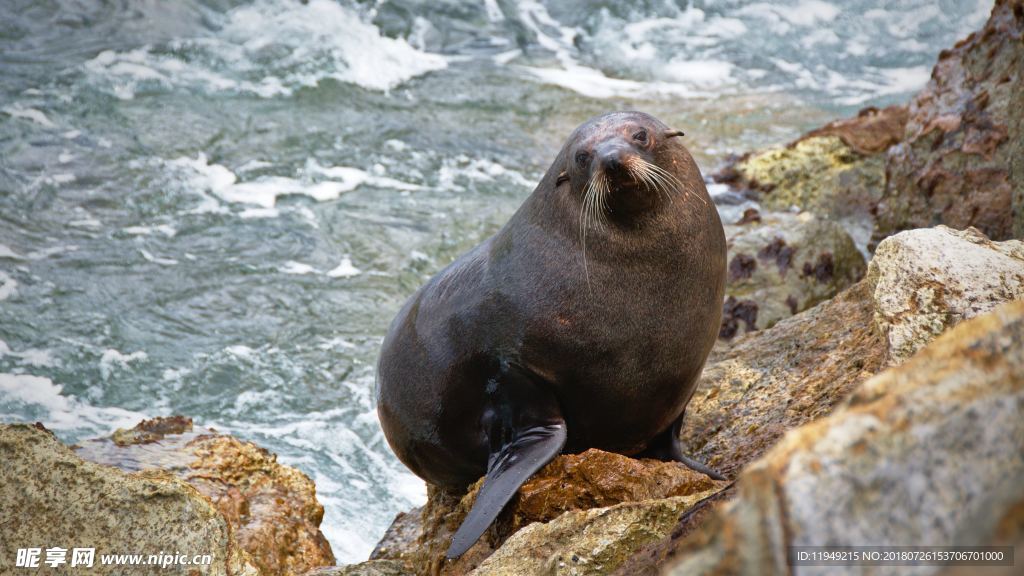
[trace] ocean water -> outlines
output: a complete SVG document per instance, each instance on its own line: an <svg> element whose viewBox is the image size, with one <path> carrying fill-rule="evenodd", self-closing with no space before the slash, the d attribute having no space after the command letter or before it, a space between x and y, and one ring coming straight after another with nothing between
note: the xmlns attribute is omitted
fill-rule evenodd
<svg viewBox="0 0 1024 576"><path fill-rule="evenodd" d="M984 23L992 0L581 1L503 0L390 1L297 0L7 0L0 4L0 421L41 421L68 442L103 434L153 415L186 414L205 425L253 440L313 477L326 510L323 528L340 562L364 560L396 512L424 502L425 487L394 458L381 434L373 405L374 363L386 327L404 299L433 272L496 230L530 191L571 129L591 115L614 109L648 110L679 129L706 174L728 154L794 137L807 128L866 106L902 101L926 83L938 52Z"/></svg>

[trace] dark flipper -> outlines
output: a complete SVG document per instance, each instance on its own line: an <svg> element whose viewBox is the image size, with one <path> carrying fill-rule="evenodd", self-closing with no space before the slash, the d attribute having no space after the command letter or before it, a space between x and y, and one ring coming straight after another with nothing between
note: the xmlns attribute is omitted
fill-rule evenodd
<svg viewBox="0 0 1024 576"><path fill-rule="evenodd" d="M653 440L645 451L635 456L653 458L665 461L677 461L691 469L702 473L715 480L726 480L724 476L715 470L683 454L679 438L684 414L681 414L673 424L668 429Z"/></svg>
<svg viewBox="0 0 1024 576"><path fill-rule="evenodd" d="M446 555L449 559L459 557L469 549L487 529L523 483L532 475L560 453L566 441L567 431L557 401L552 394L522 371L507 367L501 376L488 384L489 409L484 424L488 428L492 452L485 480L469 513L455 534Z"/></svg>
<svg viewBox="0 0 1024 576"><path fill-rule="evenodd" d="M452 543L446 554L446 558L457 558L469 549L487 529L518 489L529 477L559 454L566 440L566 429L563 423L539 427L525 431L499 454L487 476L474 504L466 518L453 537Z"/></svg>

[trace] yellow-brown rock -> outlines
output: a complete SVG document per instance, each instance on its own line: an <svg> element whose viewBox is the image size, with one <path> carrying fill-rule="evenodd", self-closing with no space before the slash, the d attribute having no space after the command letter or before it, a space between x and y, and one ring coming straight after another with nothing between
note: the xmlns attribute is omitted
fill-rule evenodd
<svg viewBox="0 0 1024 576"><path fill-rule="evenodd" d="M680 464L638 459L592 449L581 454L559 456L526 482L496 522L473 548L457 561L443 561L443 555L449 546L451 537L474 502L480 483L475 484L465 496L458 497L433 489L429 491L428 502L418 513L417 522L410 522L412 512L398 517L372 558L401 560L417 573L467 574L481 565L498 548L528 526L544 525L557 519L558 527L552 527L560 536L551 541L544 554L560 554L569 549L553 545L556 540L570 547L581 542L568 534L574 529L586 529L608 540L620 540L604 530L628 530L626 518L653 517L665 520L665 524L645 528L647 536L624 540L614 546L606 545L602 557L626 558L639 547L657 537L666 536L688 503L692 504L722 488L727 483L715 481ZM608 510L623 503L633 503L613 512L592 515L574 513L589 510ZM668 522L669 510L676 510L675 516ZM508 561L503 559L500 566L506 566Z"/></svg>
<svg viewBox="0 0 1024 576"><path fill-rule="evenodd" d="M0 425L0 558L0 574L57 574L82 573L117 576L127 573L154 573L173 575L256 576L260 573L247 553L239 546L231 527L218 510L193 487L167 471L153 470L130 473L84 460L42 427L42 425ZM161 553L185 555L191 564L163 567L137 566L130 572L124 566L101 561L104 555L143 555L142 563ZM42 548L37 568L16 568L17 549ZM92 565L71 567L74 548L93 549ZM46 565L45 548L62 548L65 563L55 567ZM199 566L190 562L202 555L211 555L210 564Z"/></svg>
<svg viewBox="0 0 1024 576"><path fill-rule="evenodd" d="M330 546L319 529L324 508L317 502L314 483L298 470L278 463L275 455L249 442L210 431L193 431L191 420L183 417L168 417L143 421L132 430L117 430L110 439L100 439L83 442L77 453L83 458L127 470L166 470L192 486L215 506L232 528L234 539L249 554L262 575L298 575L314 567L331 565L335 562Z"/></svg>

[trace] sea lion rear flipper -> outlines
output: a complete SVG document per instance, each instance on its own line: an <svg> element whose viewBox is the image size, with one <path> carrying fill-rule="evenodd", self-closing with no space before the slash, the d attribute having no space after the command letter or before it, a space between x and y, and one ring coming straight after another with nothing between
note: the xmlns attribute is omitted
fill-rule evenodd
<svg viewBox="0 0 1024 576"><path fill-rule="evenodd" d="M446 558L457 558L469 549L486 530L523 483L532 475L560 453L567 439L567 430L554 396L520 373L508 373L492 396L492 402L497 402L492 433L493 438L510 438L491 457L485 480L469 513L454 535L451 545L446 554Z"/></svg>
<svg viewBox="0 0 1024 576"><path fill-rule="evenodd" d="M644 451L636 455L637 458L652 458L664 461L672 461L679 462L691 469L704 474L715 480L727 480L721 473L698 461L684 454L682 448L680 440L681 427L686 409L666 431L655 437Z"/></svg>

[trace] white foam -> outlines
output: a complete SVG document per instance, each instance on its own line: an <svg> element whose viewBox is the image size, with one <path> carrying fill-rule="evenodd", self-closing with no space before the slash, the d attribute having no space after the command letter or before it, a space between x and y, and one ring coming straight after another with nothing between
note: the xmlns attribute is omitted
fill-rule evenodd
<svg viewBox="0 0 1024 576"><path fill-rule="evenodd" d="M339 265L325 274L328 276L334 278L345 278L355 276L360 274L363 272L354 266L349 256L344 256Z"/></svg>
<svg viewBox="0 0 1024 576"><path fill-rule="evenodd" d="M237 7L225 15L219 31L214 37L179 40L170 43L169 48L149 46L125 52L104 51L84 65L92 78L119 98L131 99L141 90L154 88L195 87L211 92L244 92L267 98L290 94L303 86L314 86L328 78L374 90L387 91L412 78L447 66L446 57L417 50L404 40L383 36L375 25L364 21L356 11L331 0L311 0L305 4L282 0L258 0L251 4Z"/></svg>
<svg viewBox="0 0 1024 576"><path fill-rule="evenodd" d="M250 360L254 358L256 353L254 349L248 346L242 345L233 345L225 348L225 352L237 357Z"/></svg>
<svg viewBox="0 0 1024 576"><path fill-rule="evenodd" d="M47 258L51 256L62 254L68 252L73 252L78 250L78 245L57 245L47 248L34 251L28 254L28 258L31 260L39 260Z"/></svg>
<svg viewBox="0 0 1024 576"><path fill-rule="evenodd" d="M131 364L148 360L147 352L139 350L128 354L124 354L115 349L107 349L102 355L99 363L99 367L101 375L104 380L108 380L115 370L122 369L129 369Z"/></svg>
<svg viewBox="0 0 1024 576"><path fill-rule="evenodd" d="M62 385L54 384L50 378L26 374L14 374L0 373L0 404L9 406L14 403L13 413L0 414L1 421L23 421L26 413L39 412L43 414L31 416L32 420L39 420L50 429L57 431L78 431L105 434L116 428L129 428L148 416L139 413L117 407L95 407L75 397L62 394Z"/></svg>
<svg viewBox="0 0 1024 576"><path fill-rule="evenodd" d="M317 269L308 264L302 263L295 261L289 261L279 268L280 273L299 275L305 275L318 273Z"/></svg>
<svg viewBox="0 0 1024 576"><path fill-rule="evenodd" d="M328 350L337 348L354 349L357 345L342 337L334 337L318 344L317 347L323 350Z"/></svg>
<svg viewBox="0 0 1024 576"><path fill-rule="evenodd" d="M88 228L102 228L102 222L95 218L85 218L83 219L74 220L68 222L68 225L73 227Z"/></svg>
<svg viewBox="0 0 1024 576"><path fill-rule="evenodd" d="M138 251L147 261L162 265L169 266L176 265L180 262L174 259L159 257L155 256L151 253L143 248L139 248Z"/></svg>
<svg viewBox="0 0 1024 576"><path fill-rule="evenodd" d="M0 258L3 258L15 260L24 260L25 257L15 252L11 248L4 244L0 244Z"/></svg>
<svg viewBox="0 0 1024 576"><path fill-rule="evenodd" d="M519 20L535 34L538 44L553 53L562 68L541 68L530 66L516 67L544 83L559 86L593 98L671 96L693 97L711 94L704 89L712 85L720 91L731 75L732 65L720 59L672 59L668 64L658 59L657 49L644 37L654 30L669 26L687 28L695 21L704 21L704 11L694 8L684 11L679 19L658 18L627 24L623 27L607 28L597 41L615 46L603 56L615 54L624 67L646 69L652 78L646 81L611 77L600 70L579 63L574 56L576 38L580 32L563 26L551 17L544 5L534 0L525 0L519 3ZM742 28L742 23L732 20L713 29L718 33L731 35Z"/></svg>
<svg viewBox="0 0 1024 576"><path fill-rule="evenodd" d="M142 226L144 225L126 227L121 230L128 235L143 236L159 233L169 238L176 236L177 231L174 227L168 224L159 224L161 225Z"/></svg>
<svg viewBox="0 0 1024 576"><path fill-rule="evenodd" d="M236 171L241 173L253 171L265 168L272 167L273 165L272 163L260 160L249 160L242 165L238 167Z"/></svg>
<svg viewBox="0 0 1024 576"><path fill-rule="evenodd" d="M6 300L16 293L18 282L6 273L0 270L0 301Z"/></svg>
<svg viewBox="0 0 1024 576"><path fill-rule="evenodd" d="M14 118L20 118L29 120L38 124L46 128L55 128L56 126L42 111L32 108L23 108L19 106L7 106L0 109L3 112Z"/></svg>
<svg viewBox="0 0 1024 576"><path fill-rule="evenodd" d="M487 182L499 179L507 179L515 184L527 187L533 187L535 183L525 177L519 172L486 158L471 158L463 153L453 157L443 158L441 167L437 171L439 185L443 188L455 190L465 189L462 183L475 182Z"/></svg>
<svg viewBox="0 0 1024 576"><path fill-rule="evenodd" d="M248 208L238 213L238 216L243 219L251 219L274 218L278 217L280 215L280 211L275 208Z"/></svg>
<svg viewBox="0 0 1024 576"><path fill-rule="evenodd" d="M4 340L0 340L0 358L7 356L12 357L19 358L19 363L40 367L56 367L60 363L52 357L52 350L31 348L16 352L10 349Z"/></svg>
<svg viewBox="0 0 1024 576"><path fill-rule="evenodd" d="M195 159L186 157L164 162L167 166L185 173L189 185L203 191L209 191L225 202L256 205L260 210L248 210L242 214L242 218L260 218L277 216L278 212L274 210L279 198L289 195L305 195L319 202L335 200L342 194L354 190L363 184L406 191L418 190L420 186L382 176L374 175L357 168L338 166L323 167L312 159L307 162L300 179L281 176L261 176L248 182L239 182L236 174L221 164L210 164L205 154L199 153Z"/></svg>

